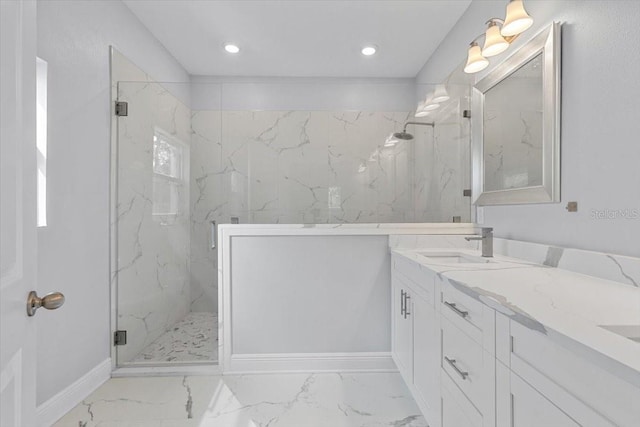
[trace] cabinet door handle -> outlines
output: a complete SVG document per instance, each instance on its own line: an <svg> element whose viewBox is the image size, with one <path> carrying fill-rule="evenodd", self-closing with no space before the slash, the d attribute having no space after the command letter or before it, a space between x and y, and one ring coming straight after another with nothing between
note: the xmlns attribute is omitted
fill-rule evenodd
<svg viewBox="0 0 640 427"><path fill-rule="evenodd" d="M408 300L412 299L411 298L411 296L407 293L405 293L405 309L404 316L405 320L411 313L408 310Z"/></svg>
<svg viewBox="0 0 640 427"><path fill-rule="evenodd" d="M469 376L468 372L463 371L459 368L457 367L455 359L451 359L445 356L444 358L447 363L451 366L460 377L464 380Z"/></svg>
<svg viewBox="0 0 640 427"><path fill-rule="evenodd" d="M464 311L457 308L456 304L445 301L444 304L447 306L457 314L462 317L465 318L469 315L468 311Z"/></svg>
<svg viewBox="0 0 640 427"><path fill-rule="evenodd" d="M405 312L406 308L405 307L406 300L405 299L405 291L403 290L401 290L401 316L405 317L406 319Z"/></svg>

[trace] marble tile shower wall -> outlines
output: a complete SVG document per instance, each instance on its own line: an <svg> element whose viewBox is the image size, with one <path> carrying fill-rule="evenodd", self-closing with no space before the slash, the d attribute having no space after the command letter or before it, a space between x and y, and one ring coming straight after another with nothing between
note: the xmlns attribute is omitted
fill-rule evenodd
<svg viewBox="0 0 640 427"><path fill-rule="evenodd" d="M160 132L180 146L187 161L173 160L181 165L175 170L189 178L188 161L191 132L189 108L158 83L122 83L118 83L118 99L129 103L129 116L118 120L117 210L117 231L118 329L128 330L127 345L118 347L118 363L129 362L142 350L184 317L190 310L189 260L190 244L188 189L189 179L185 183L176 178L170 183L161 181L153 170L158 154L154 155L154 140Z"/></svg>
<svg viewBox="0 0 640 427"><path fill-rule="evenodd" d="M446 117L434 129L422 127L408 129L417 137L412 141L402 141L391 147L383 147L385 140L390 134L401 130L404 123L413 117L406 112L251 111L193 111L191 118L191 209L192 221L191 262L192 311L203 311L217 306L216 275L217 252L211 246L210 222L229 223L231 217L238 217L241 223L366 223L451 222L453 216L461 216L461 221L469 221L470 213L469 202L461 196L468 178L468 124Z"/></svg>

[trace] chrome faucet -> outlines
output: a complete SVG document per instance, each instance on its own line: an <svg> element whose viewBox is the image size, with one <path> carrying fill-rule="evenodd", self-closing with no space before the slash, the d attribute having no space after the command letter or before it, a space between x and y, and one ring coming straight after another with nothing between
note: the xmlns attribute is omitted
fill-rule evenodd
<svg viewBox="0 0 640 427"><path fill-rule="evenodd" d="M482 240L482 257L493 257L493 228L487 227L483 227L481 236L473 237L465 237L465 240L469 241Z"/></svg>

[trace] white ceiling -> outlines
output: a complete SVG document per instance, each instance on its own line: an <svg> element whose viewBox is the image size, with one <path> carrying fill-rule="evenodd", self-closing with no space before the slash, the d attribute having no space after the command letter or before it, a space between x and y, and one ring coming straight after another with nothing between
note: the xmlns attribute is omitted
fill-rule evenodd
<svg viewBox="0 0 640 427"><path fill-rule="evenodd" d="M413 78L466 9L472 0L352 1L343 0L235 1L198 0L123 0L126 4L191 75L242 76L332 77L362 77ZM224 52L223 45L226 41L240 45L242 52L234 56ZM378 53L371 57L361 56L360 49L367 44L378 45Z"/></svg>

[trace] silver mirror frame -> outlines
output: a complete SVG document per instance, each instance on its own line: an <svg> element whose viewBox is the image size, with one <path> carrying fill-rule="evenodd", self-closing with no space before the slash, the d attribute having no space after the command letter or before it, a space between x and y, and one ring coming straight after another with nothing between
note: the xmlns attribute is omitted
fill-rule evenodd
<svg viewBox="0 0 640 427"><path fill-rule="evenodd" d="M560 203L560 146L561 78L561 23L555 22L542 31L489 73L473 87L472 100L472 193L474 197L473 204L478 206L545 203ZM484 156L483 149L484 93L508 77L542 52L544 62L543 69L543 160L542 185L493 191L484 191Z"/></svg>

